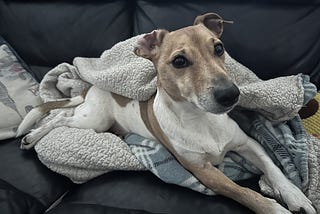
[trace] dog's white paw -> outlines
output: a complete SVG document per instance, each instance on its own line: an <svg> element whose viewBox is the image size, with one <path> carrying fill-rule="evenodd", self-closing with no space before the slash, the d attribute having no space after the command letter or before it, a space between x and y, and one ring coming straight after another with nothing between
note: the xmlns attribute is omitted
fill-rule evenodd
<svg viewBox="0 0 320 214"><path fill-rule="evenodd" d="M37 132L32 131L31 132L22 138L20 148L22 149L26 149L26 150L30 149L35 146L37 142L41 139L41 136L36 133Z"/></svg>
<svg viewBox="0 0 320 214"><path fill-rule="evenodd" d="M288 180L288 181L283 184L277 188L275 190L278 195L288 207L289 210L295 212L299 212L309 214L317 214L317 213L310 200L304 195L302 191Z"/></svg>
<svg viewBox="0 0 320 214"><path fill-rule="evenodd" d="M267 198L269 199L267 200L270 200L271 204L270 203L270 208L263 211L263 213L270 214L292 214L291 212L279 204L276 200L272 199Z"/></svg>

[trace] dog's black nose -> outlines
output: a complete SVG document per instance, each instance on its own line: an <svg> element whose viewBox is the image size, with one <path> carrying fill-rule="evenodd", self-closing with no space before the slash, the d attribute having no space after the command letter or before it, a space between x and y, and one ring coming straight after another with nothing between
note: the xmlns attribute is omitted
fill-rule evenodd
<svg viewBox="0 0 320 214"><path fill-rule="evenodd" d="M238 88L235 84L231 83L232 84L229 84L215 88L214 93L215 98L216 102L223 106L228 107L233 105L237 102L239 98L240 92Z"/></svg>

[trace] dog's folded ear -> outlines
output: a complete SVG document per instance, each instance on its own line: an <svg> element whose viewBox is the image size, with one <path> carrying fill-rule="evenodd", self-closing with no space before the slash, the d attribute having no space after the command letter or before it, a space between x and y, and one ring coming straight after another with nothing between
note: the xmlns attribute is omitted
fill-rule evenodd
<svg viewBox="0 0 320 214"><path fill-rule="evenodd" d="M163 39L168 32L169 31L161 29L159 30L155 30L150 33L145 34L145 35L138 39L138 40L135 46L134 51L136 55L152 60L157 54L158 47L161 45Z"/></svg>
<svg viewBox="0 0 320 214"><path fill-rule="evenodd" d="M226 23L234 23L231 21L222 20L224 19L219 15L215 13L206 13L206 14L198 16L195 18L194 25L202 24L206 27L211 31L213 32L220 38L223 32L223 24Z"/></svg>

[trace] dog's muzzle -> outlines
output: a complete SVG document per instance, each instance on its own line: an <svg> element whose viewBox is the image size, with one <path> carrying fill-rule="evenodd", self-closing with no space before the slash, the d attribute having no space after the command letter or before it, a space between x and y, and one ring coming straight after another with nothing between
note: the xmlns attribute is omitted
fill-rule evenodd
<svg viewBox="0 0 320 214"><path fill-rule="evenodd" d="M224 107L230 107L237 103L239 99L240 91L238 87L233 83L232 83L230 84L229 84L217 87L214 91L214 97L217 103Z"/></svg>
<svg viewBox="0 0 320 214"><path fill-rule="evenodd" d="M222 114L227 112L231 110L237 103L239 99L240 94L240 90L238 88L233 82L229 81L214 87L202 94L198 97L198 107L203 110L214 114Z"/></svg>

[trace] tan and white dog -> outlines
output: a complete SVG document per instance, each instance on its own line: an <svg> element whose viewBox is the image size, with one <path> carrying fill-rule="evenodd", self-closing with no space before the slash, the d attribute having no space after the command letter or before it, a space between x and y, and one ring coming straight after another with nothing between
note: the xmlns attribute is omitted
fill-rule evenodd
<svg viewBox="0 0 320 214"><path fill-rule="evenodd" d="M151 60L157 71L157 94L147 102L141 102L120 96L93 86L89 89L86 95L60 101L45 103L34 109L25 117L17 132L18 136L28 131L37 120L52 109L77 106L72 116L62 112L50 121L27 134L22 141L22 148L28 149L35 145L40 139L54 128L61 126L66 126L87 129L93 129L99 133L114 128L123 134L131 132L159 141L171 152L184 167L192 173L205 185L217 193L234 199L257 213L270 214L287 214L291 211L304 211L308 214L317 214L312 204L302 192L286 178L280 170L272 161L261 146L251 138L247 136L227 114L237 103L240 93L238 88L231 80L225 70L224 61L224 48L222 43L219 39L223 31L224 20L218 15L213 13L209 13L195 18L194 25L171 32L164 30L157 30L143 36L138 42L134 51L137 55ZM283 201L287 205L288 210L272 199L267 198L252 190L237 185L212 165L220 164L227 151L234 151L252 162L263 172L274 191Z"/></svg>

